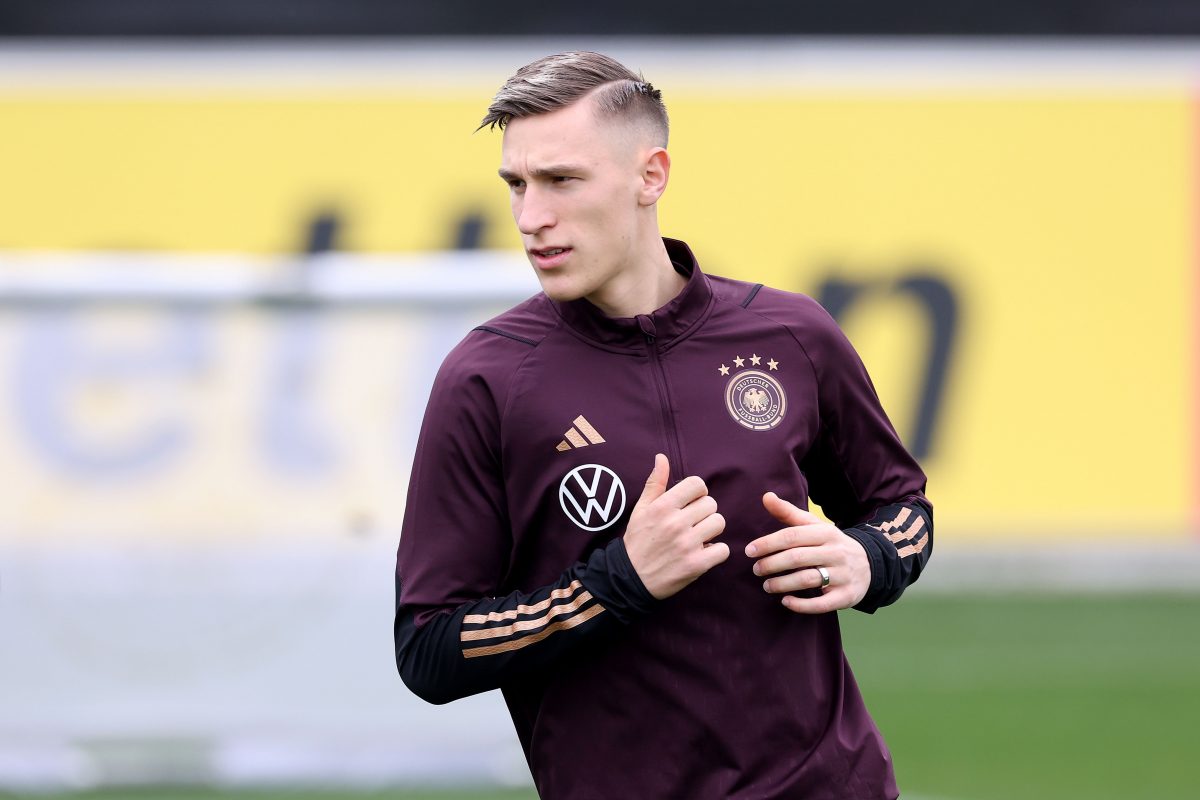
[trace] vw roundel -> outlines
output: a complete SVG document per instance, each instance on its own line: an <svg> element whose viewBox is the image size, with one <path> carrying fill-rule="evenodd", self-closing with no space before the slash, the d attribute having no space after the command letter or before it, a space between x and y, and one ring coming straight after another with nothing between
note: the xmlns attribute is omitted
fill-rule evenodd
<svg viewBox="0 0 1200 800"><path fill-rule="evenodd" d="M573 468L559 483L559 502L566 516L577 526L587 531L599 531L609 527L621 517L626 505L626 491L620 479L609 467L597 464L586 464Z"/></svg>

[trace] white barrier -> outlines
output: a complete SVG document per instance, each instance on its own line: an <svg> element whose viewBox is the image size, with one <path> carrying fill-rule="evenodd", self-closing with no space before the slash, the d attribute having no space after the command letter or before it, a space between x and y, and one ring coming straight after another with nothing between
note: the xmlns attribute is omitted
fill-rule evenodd
<svg viewBox="0 0 1200 800"><path fill-rule="evenodd" d="M8 255L0 254L0 461L8 487L0 513L0 789L154 782L272 783L525 782L529 775L500 699L495 693L434 709L408 693L396 675L390 641L394 556L411 452L432 375L445 352L475 324L536 291L536 282L520 254L457 254L399 258L328 256L304 263L169 255Z"/></svg>

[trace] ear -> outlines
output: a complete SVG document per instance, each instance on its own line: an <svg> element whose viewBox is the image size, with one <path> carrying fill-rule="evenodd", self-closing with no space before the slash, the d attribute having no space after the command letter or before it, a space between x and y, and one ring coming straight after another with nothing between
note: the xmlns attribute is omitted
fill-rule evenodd
<svg viewBox="0 0 1200 800"><path fill-rule="evenodd" d="M643 162L642 169L642 185L638 194L639 205L646 206L654 205L665 191L668 182L670 169L670 156L663 147L655 147L648 152Z"/></svg>

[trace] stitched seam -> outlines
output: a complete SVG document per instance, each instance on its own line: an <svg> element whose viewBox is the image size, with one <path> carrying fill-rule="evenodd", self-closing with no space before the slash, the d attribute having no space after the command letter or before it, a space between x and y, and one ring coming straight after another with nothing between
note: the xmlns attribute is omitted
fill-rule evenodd
<svg viewBox="0 0 1200 800"><path fill-rule="evenodd" d="M480 325L472 330L484 331L498 335L535 347L537 346L538 342L509 332L500 329L485 325Z"/></svg>
<svg viewBox="0 0 1200 800"><path fill-rule="evenodd" d="M509 373L503 386L505 394L503 407L497 406L496 449L495 455L501 475L507 474L504 464L504 454L503 447L505 420L513 393L512 389L518 373L526 361L536 350L540 343L490 326L482 325L473 329L498 335L530 346L530 348ZM502 479L501 484L501 495L505 520L509 529L509 546L514 542L511 533L512 519L508 501L508 494ZM498 576L498 584L502 586L508 574ZM490 392L494 402L496 393ZM506 568L511 570L511 564Z"/></svg>

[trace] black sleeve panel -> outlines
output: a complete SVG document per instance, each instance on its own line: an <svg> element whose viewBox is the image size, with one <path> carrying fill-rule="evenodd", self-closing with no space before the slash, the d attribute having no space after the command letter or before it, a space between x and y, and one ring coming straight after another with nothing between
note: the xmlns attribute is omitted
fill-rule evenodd
<svg viewBox="0 0 1200 800"><path fill-rule="evenodd" d="M846 529L845 533L860 543L866 550L871 566L871 584L865 597L855 608L869 614L896 601L907 587L917 580L931 554L933 538L932 507L924 497L909 497L902 502L886 506L876 511L869 521Z"/></svg>
<svg viewBox="0 0 1200 800"><path fill-rule="evenodd" d="M407 687L426 701L439 704L499 687L510 679L536 671L606 629L628 623L648 613L657 601L645 588L629 560L622 539L618 538L563 573L556 583L527 593L515 592L501 598L485 598L433 613L401 604L400 582L397 576L394 633L397 668ZM417 624L418 613L424 621Z"/></svg>

